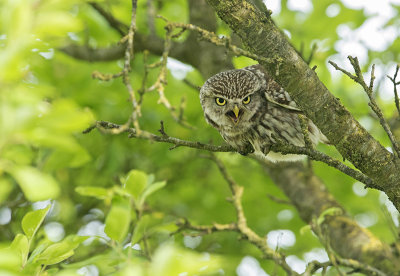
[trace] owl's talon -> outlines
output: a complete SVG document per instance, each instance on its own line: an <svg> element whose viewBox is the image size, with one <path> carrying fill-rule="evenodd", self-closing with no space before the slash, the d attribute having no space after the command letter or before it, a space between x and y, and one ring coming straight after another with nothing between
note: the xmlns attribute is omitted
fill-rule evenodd
<svg viewBox="0 0 400 276"><path fill-rule="evenodd" d="M254 153L254 149L250 143L249 145L246 146L248 147L243 148L238 150L238 153L244 156L247 156L249 154Z"/></svg>

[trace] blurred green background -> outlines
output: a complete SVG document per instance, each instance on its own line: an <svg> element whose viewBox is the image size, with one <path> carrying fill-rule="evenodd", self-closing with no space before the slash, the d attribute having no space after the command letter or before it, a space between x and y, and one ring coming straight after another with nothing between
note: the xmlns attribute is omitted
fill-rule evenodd
<svg viewBox="0 0 400 276"><path fill-rule="evenodd" d="M181 234L168 235L178 228L173 223L180 218L187 218L195 224L229 223L235 220L235 209L225 199L230 196L229 188L213 162L204 157L205 152L182 147L169 150L172 145L128 138L126 134L116 135L103 134L95 130L88 134L81 133L98 119L120 124L125 123L132 112L127 91L120 78L105 82L91 78L92 72L116 73L122 70L123 59L106 62L86 62L69 56L58 49L71 44L86 45L95 49L115 44L122 38L86 0L44 0L40 1L2 0L0 7L0 248L8 248L18 233L23 233L22 219L29 211L41 209L49 203L53 206L31 242L29 251L42 246L41 251L71 235L82 234L103 237L81 244L66 262L36 266L25 272L9 267L0 261L0 270L11 275L38 273L45 275L105 275L109 273L128 273L120 275L139 275L148 269L150 263L154 275L163 270L166 275L195 275L199 261L212 255L210 263L215 275L244 275L272 275L276 269L275 262L261 259L261 253L251 244L238 240L237 234L227 232L193 237ZM398 4L384 1L385 9L372 11L361 4L350 4L332 0L320 1L304 1L296 6L293 1L265 1L274 8L273 18L303 56L309 57L313 45L318 46L310 65L317 65L318 76L373 136L386 146L390 144L378 121L371 115L364 92L351 81L331 69L326 61L331 60L348 69L347 55L358 55L364 70L368 73L373 62L377 65L377 99L388 120L394 120L395 109L392 85L385 75L393 75L400 51ZM304 225L293 207L272 201L266 194L285 199L284 195L272 182L257 162L238 154L218 153L237 183L244 186L243 203L249 226L261 236L268 235L269 245L280 249L291 258L292 266L301 271L311 259L326 260L321 243L310 233L301 235L299 231ZM171 60L165 92L172 105L178 107L183 96L186 101L184 116L193 129L185 128L175 122L164 106L157 104L158 96L155 90L145 95L142 110L143 115L139 120L142 129L157 134L162 119L168 135L191 141L223 143L217 131L205 123L199 102L198 91L183 82L182 76L199 87L206 80L196 68ZM314 170L338 201L360 225L368 228L383 241L389 243L396 239L397 213L384 195L375 190L365 190L362 184L323 164L314 162ZM147 198L143 210L148 222L139 235L146 236L147 246L141 238L140 247L125 267L124 247L131 237L129 233L124 241L106 240L102 230L108 213L116 206L127 206L114 198L122 197L118 188L123 188L130 170L138 170L154 176L154 182L166 180L167 185ZM156 12L172 21L189 23L188 4L185 0L153 1ZM131 1L96 1L121 21L129 26L131 14ZM136 51L132 65L131 82L136 91L141 88L144 73L143 52ZM149 34L147 1L139 0L137 11L137 33ZM233 63L237 69L255 63L249 58L235 57ZM155 18L156 34L163 39L165 22ZM128 210L131 233L139 221L133 210ZM157 78L158 68L150 71L146 86L151 86ZM218 34L232 35L229 28L218 20ZM339 159L338 153L331 147L321 145L319 149ZM146 246L154 261L148 262L142 249ZM187 256L176 263L170 260L174 254ZM75 189L87 186L105 188L95 191ZM161 57L150 53L149 62L158 61ZM372 23L377 29L375 38ZM122 213L115 210L116 217Z"/></svg>

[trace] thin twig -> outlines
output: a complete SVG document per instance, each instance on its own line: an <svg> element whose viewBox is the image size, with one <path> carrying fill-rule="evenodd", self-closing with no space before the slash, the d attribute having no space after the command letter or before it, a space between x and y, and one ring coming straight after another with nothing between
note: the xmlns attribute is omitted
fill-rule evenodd
<svg viewBox="0 0 400 276"><path fill-rule="evenodd" d="M395 103L399 116L400 116L400 104L399 97L397 89L397 85L399 85L400 83L396 81L397 76L400 68L400 65L397 65L396 68L393 78L387 75L387 76L391 81L392 82L394 87Z"/></svg>
<svg viewBox="0 0 400 276"><path fill-rule="evenodd" d="M196 90L198 91L196 92L199 92L201 88L200 86L196 85L189 80L185 78L184 80L183 78L183 82L190 87Z"/></svg>
<svg viewBox="0 0 400 276"><path fill-rule="evenodd" d="M192 230L205 234L210 234L215 232L228 231L238 231L238 229L236 223L225 224L221 224L213 223L213 225L193 225L188 219L184 218L182 222L182 220L176 222L176 224L179 228L174 232L170 234L171 236L181 232L184 230Z"/></svg>
<svg viewBox="0 0 400 276"><path fill-rule="evenodd" d="M129 26L126 25L117 19L109 12L102 8L98 3L94 2L88 2L88 4L92 6L99 14L103 16L105 20L109 23L110 26L116 30L117 30L120 35L125 36L128 30Z"/></svg>
<svg viewBox="0 0 400 276"><path fill-rule="evenodd" d="M300 147L288 144L281 144L277 144L271 145L271 150L275 152L279 152L283 154L300 154L309 156L312 160L319 161L325 163L330 166L335 168L342 172L363 183L367 185L367 187L378 189L378 187L374 183L372 179L365 175L361 172L353 169L349 167L337 160L323 153L311 148L304 147Z"/></svg>
<svg viewBox="0 0 400 276"><path fill-rule="evenodd" d="M367 85L362 74L360 66L357 57L347 56L354 69L355 75L352 74L344 69L340 68L335 62L329 61L330 64L337 70L341 71L353 80L362 86L364 90L368 96L370 101L368 104L379 119L381 125L384 129L388 136L393 146L393 151L396 157L400 159L400 148L386 120L383 115L382 110L380 109L373 96L373 85L375 77L374 73L375 69L375 65L372 66L370 83L371 84Z"/></svg>
<svg viewBox="0 0 400 276"><path fill-rule="evenodd" d="M316 43L313 43L312 46L310 54L306 61L306 62L309 66L318 48Z"/></svg>
<svg viewBox="0 0 400 276"><path fill-rule="evenodd" d="M326 250L330 261L325 263L313 262L306 270L305 275L312 275L317 270L322 267L334 266L340 275L348 274L342 272L339 267L340 266L348 267L354 269L355 271L363 273L367 275L382 276L387 276L385 273L376 268L364 263L360 263L359 261L352 259L345 259L336 254L331 247L330 242L328 236L323 233L321 226L316 218L312 219L311 227L314 232L318 237L322 244Z"/></svg>
<svg viewBox="0 0 400 276"><path fill-rule="evenodd" d="M123 132L129 133L129 138L133 138L146 139L152 141L169 143L173 144L177 147L182 146L210 151L213 152L237 152L237 150L228 145L224 145L218 146L191 141L184 140L173 137L166 134L161 136L142 130L138 132L133 128L127 128L121 125L103 121L98 121L95 125L88 128L84 133L87 133L91 131L95 128L107 133L116 134ZM285 154L297 154L306 155L314 160L323 162L330 166L335 168L372 188L377 188L373 181L368 177L360 172L349 167L337 160L323 153L310 148L294 146L293 144L277 144L271 145L271 150Z"/></svg>
<svg viewBox="0 0 400 276"><path fill-rule="evenodd" d="M270 200L280 204L284 204L293 206L293 203L288 200L282 199L274 196L270 194L267 194L267 196Z"/></svg>
<svg viewBox="0 0 400 276"><path fill-rule="evenodd" d="M140 106L137 102L136 98L135 93L132 86L129 75L131 71L131 62L134 56L134 35L136 31L136 16L137 0L132 0L131 22L129 27L128 34L121 39L121 43L126 43L124 58L124 66L122 71L118 73L114 74L106 74L96 71L92 73L92 77L99 79L103 81L108 81L112 79L122 77L122 80L128 91L129 95L129 99L132 105L132 112L126 123L119 128L114 130L114 134L118 133L123 132L129 128L132 122L137 132L140 132L140 129L138 119L141 115L141 111ZM105 11L96 3L90 4L103 15L108 21L108 22L118 30L119 22L111 16L112 15Z"/></svg>
<svg viewBox="0 0 400 276"><path fill-rule="evenodd" d="M277 264L281 266L289 275L298 275L295 271L294 272L286 262L284 255L268 247L265 237L263 238L256 234L252 229L248 227L246 217L244 213L242 203L243 187L238 185L228 172L226 168L222 162L212 153L209 158L215 162L220 172L228 184L231 191L232 197L231 201L235 208L237 217L237 229L240 234L247 240L251 243L258 247L263 253L265 258L274 260Z"/></svg>
<svg viewBox="0 0 400 276"><path fill-rule="evenodd" d="M161 61L145 66L147 71L150 68L160 67L160 69L158 77L154 84L150 87L142 91L142 93L157 90L159 97L158 104L163 104L169 111L174 120L179 124L187 128L194 128L188 124L183 116L182 104L181 109L179 114L176 113L176 109L171 104L165 95L165 85L167 85L167 66L168 58L171 47L173 35L173 27L169 25L165 26L166 34L164 44L164 49L162 55Z"/></svg>
<svg viewBox="0 0 400 276"><path fill-rule="evenodd" d="M123 81L128 90L133 109L130 117L128 123L132 122L135 128L139 133L139 124L138 119L141 115L140 105L138 105L130 80L129 74L131 70L131 62L134 56L134 35L136 31L136 16L137 0L132 0L132 4L131 23L129 29L127 39L128 37L128 44L125 53L125 59L123 73Z"/></svg>
<svg viewBox="0 0 400 276"><path fill-rule="evenodd" d="M215 152L235 152L236 150L230 146L226 145L216 146L217 145L206 144L199 142L189 141L180 139L166 135L161 136L142 130L138 133L134 128L123 128L123 125L120 125L109 122L101 121L97 121L96 124L83 131L83 133L88 133L96 128L102 132L112 134L118 134L123 132L129 134L128 138L135 138L153 141L157 142L161 142L173 144L178 146L182 146Z"/></svg>
<svg viewBox="0 0 400 276"><path fill-rule="evenodd" d="M163 19L167 24L167 26L171 26L173 28L179 28L183 30L189 30L194 31L200 34L201 38L218 46L222 46L227 48L232 51L235 55L240 56L245 56L261 62L270 63L275 63L280 64L280 58L266 58L252 53L234 45L229 37L221 37L212 32L206 30L192 24L188 24L176 22L172 22L160 15L156 17Z"/></svg>
<svg viewBox="0 0 400 276"><path fill-rule="evenodd" d="M153 0L147 0L147 22L150 32L150 34L155 35L156 33L154 20L156 13L155 8L153 2Z"/></svg>

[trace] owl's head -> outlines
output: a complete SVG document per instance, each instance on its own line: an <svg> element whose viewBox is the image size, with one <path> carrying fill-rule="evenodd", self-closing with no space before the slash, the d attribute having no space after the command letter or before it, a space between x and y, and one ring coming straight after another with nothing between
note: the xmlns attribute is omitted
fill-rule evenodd
<svg viewBox="0 0 400 276"><path fill-rule="evenodd" d="M261 93L265 84L261 78L251 71L243 69L238 69L219 73L208 79L202 87L200 91L200 99L206 120L211 125L218 129L223 128L227 130L232 129L243 129L251 126L254 121L262 101Z"/></svg>

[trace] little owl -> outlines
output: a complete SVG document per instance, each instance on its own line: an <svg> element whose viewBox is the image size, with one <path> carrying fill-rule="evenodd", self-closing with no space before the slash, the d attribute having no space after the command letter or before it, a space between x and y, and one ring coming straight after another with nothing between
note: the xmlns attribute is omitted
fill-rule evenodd
<svg viewBox="0 0 400 276"><path fill-rule="evenodd" d="M242 154L254 153L274 162L279 161L295 161L303 158L305 156L292 154L284 155L270 151L270 146L280 141L298 146L304 146L305 142L298 114L302 113L286 91L276 82L270 76L260 64L239 69L222 72L215 75L207 80L200 90L200 99L206 121L219 131L224 140ZM327 143L327 139L309 119L308 130L310 141L315 144L321 141Z"/></svg>

